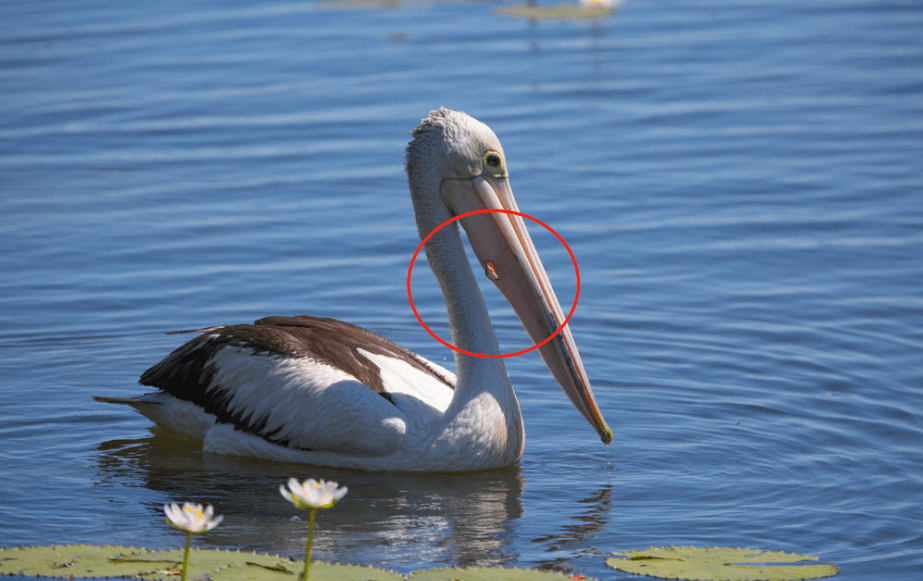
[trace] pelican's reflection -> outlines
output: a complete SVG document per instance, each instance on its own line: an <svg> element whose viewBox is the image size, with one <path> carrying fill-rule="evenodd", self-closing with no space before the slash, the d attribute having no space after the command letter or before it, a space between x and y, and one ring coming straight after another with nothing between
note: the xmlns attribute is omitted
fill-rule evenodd
<svg viewBox="0 0 923 581"><path fill-rule="evenodd" d="M543 544L547 553L566 556L540 560L536 565L541 569L571 571L570 562L585 553L598 553L595 539L610 524L613 487L610 483L601 486L589 496L579 501L582 510L571 518L569 522L560 523L554 532L532 539L533 542Z"/></svg>
<svg viewBox="0 0 923 581"><path fill-rule="evenodd" d="M296 510L280 496L279 486L290 477L334 480L349 487L349 493L334 509L319 511L313 551L316 559L347 563L370 564L399 570L416 568L421 562L466 565L501 565L515 559L507 545L510 523L522 515L521 497L525 482L518 468L497 471L455 474L401 475L269 462L245 458L203 455L200 444L156 435L147 438L106 442L99 448L98 465L102 485L123 486L135 484L159 493L149 509L159 514L162 502L192 501L214 504L217 513L225 515L224 523L209 534L209 542L218 546L273 553L301 558L307 529L307 514Z"/></svg>

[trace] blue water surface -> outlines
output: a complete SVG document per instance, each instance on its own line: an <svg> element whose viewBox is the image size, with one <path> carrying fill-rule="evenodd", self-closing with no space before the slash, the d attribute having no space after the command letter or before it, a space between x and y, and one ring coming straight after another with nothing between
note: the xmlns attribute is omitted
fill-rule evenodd
<svg viewBox="0 0 923 581"><path fill-rule="evenodd" d="M41 2L6 0L0 11L0 546L85 542L168 548L183 540L163 523L162 504L186 500L213 503L226 521L196 544L301 556L307 524L276 491L288 476L332 478L351 488L343 503L319 516L314 558L407 571L450 564L541 567L603 579L633 579L604 565L608 552L673 544L746 546L814 554L840 568L840 579L918 580L923 572L923 27L923 5L901 0L626 1L611 17L582 21L530 21L496 14L507 3L461 2ZM409 130L439 105L464 110L492 125L504 144L520 209L553 227L572 248L580 271L580 298L571 326L615 440L607 449L567 401L535 353L507 360L528 428L526 453L518 470L462 475L371 474L201 455L200 446L154 434L148 421L127 409L93 402L92 395L136 396L138 375L190 336L165 333L274 315L308 314L336 317L367 327L447 366L452 354L421 329L406 298L407 268L418 241L402 165ZM577 290L571 258L550 233L532 229L564 304ZM413 298L428 323L448 336L437 286L417 264ZM519 351L527 338L498 292L484 284L503 347Z"/></svg>

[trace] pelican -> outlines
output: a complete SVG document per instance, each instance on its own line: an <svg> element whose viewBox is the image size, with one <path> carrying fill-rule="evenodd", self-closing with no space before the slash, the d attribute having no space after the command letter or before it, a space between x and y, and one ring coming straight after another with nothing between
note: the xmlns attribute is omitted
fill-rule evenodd
<svg viewBox="0 0 923 581"><path fill-rule="evenodd" d="M337 320L307 316L263 318L250 325L231 325L206 329L142 374L139 383L160 390L135 398L99 397L98 401L129 404L169 434L202 441L204 452L364 470L458 472L513 466L522 458L525 439L521 411L502 359L454 353L457 375L369 331ZM406 152L406 168L420 239L438 229L424 247L429 264L439 282L447 308L453 346L474 354L501 354L498 342L472 268L466 257L457 223L461 224L485 273L501 290L535 344L544 340L564 323L564 315L521 216L496 212L471 215L438 230L440 225L454 217L479 209L518 210L509 182L505 156L499 140L488 126L464 113L442 108L429 114L414 131ZM548 368L573 403L607 445L613 437L597 405L570 330L566 326L539 350Z"/></svg>

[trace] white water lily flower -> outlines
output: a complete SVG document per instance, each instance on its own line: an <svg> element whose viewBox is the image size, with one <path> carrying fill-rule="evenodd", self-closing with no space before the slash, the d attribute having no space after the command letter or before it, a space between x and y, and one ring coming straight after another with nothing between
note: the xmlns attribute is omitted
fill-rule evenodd
<svg viewBox="0 0 923 581"><path fill-rule="evenodd" d="M193 504L187 502L181 507L176 504L164 505L164 511L167 517L167 523L174 528L190 533L199 533L208 531L214 528L223 520L223 516L214 516L214 510L211 504L204 508L201 504Z"/></svg>
<svg viewBox="0 0 923 581"><path fill-rule="evenodd" d="M310 508L314 509L321 508L330 508L347 494L347 487L338 487L338 482L310 479L300 482L295 478L289 478L288 487L281 485L280 490L282 496L291 502L299 509Z"/></svg>

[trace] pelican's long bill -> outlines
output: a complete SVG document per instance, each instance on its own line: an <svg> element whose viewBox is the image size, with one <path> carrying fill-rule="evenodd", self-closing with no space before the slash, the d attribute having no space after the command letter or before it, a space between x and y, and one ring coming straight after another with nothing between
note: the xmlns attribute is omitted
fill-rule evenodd
<svg viewBox="0 0 923 581"><path fill-rule="evenodd" d="M558 329L565 319L563 312L522 218L512 214L493 212L468 216L460 220L475 253L489 278L495 283L514 309L534 344L542 342ZM611 443L613 433L603 418L595 400L588 378L569 328L565 326L555 337L538 349L547 366L571 401L598 433L605 444ZM518 210L505 172L500 175L481 175L467 179L445 179L440 192L455 215L486 209Z"/></svg>

